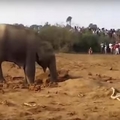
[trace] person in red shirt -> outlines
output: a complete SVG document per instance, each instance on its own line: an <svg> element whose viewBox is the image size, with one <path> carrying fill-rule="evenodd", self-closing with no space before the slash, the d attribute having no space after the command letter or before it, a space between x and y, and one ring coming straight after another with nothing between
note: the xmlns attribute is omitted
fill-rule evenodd
<svg viewBox="0 0 120 120"><path fill-rule="evenodd" d="M119 44L117 44L119 43L115 44L115 53L116 55L119 54Z"/></svg>

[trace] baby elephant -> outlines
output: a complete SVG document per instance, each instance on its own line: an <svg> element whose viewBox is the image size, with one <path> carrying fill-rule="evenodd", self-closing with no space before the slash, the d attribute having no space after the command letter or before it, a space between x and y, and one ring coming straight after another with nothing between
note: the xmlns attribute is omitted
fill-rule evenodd
<svg viewBox="0 0 120 120"><path fill-rule="evenodd" d="M54 51L50 43L40 40L38 34L28 28L21 27L13 25L7 24L0 24L0 82L1 82L5 81L3 77L2 69L1 66L2 62L6 61L13 62L19 66L22 66L24 70L26 80L30 85L34 83L35 75L35 62L36 62L43 68L44 72L45 72L47 68L50 70L51 82L56 83L57 81L57 76L58 76L56 68L56 60L55 56Z"/></svg>

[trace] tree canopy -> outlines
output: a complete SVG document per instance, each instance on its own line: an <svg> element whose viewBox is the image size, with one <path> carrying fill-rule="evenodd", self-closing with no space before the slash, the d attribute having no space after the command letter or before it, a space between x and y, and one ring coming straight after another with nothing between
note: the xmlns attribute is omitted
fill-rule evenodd
<svg viewBox="0 0 120 120"><path fill-rule="evenodd" d="M35 24L30 26L29 28L34 30L38 32L39 35L41 40L47 41L51 43L55 51L60 52L69 52L69 53L73 52L78 53L76 52L83 53L87 52L90 47L92 47L93 51L96 52L100 52L100 44L103 43L107 44L111 42L112 43L113 43L117 40L118 42L120 38L120 30L113 30L115 29L108 30L104 29L106 28L99 29L97 25L92 23L87 26L89 27L85 27L87 28L76 26L72 27L68 25L64 26L58 24L56 25L51 25L47 22L43 25L35 25ZM14 24L17 25L27 27L22 24ZM72 19L71 17L70 21ZM70 16L67 18L68 19ZM68 21L70 20L65 20Z"/></svg>

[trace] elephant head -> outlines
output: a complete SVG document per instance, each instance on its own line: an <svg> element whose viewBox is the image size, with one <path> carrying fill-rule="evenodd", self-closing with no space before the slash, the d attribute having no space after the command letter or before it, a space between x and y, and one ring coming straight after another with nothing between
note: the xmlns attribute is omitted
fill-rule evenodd
<svg viewBox="0 0 120 120"><path fill-rule="evenodd" d="M45 42L41 42L40 45L37 50L36 57L36 62L42 67L44 72L45 72L47 68L48 68L50 72L51 82L57 82L57 77L58 75L56 65L56 59L53 48L52 47L50 44L51 43Z"/></svg>

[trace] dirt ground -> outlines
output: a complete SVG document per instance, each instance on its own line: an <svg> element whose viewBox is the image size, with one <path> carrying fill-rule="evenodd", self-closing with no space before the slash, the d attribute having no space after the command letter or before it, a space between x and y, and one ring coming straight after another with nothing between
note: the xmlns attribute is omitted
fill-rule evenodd
<svg viewBox="0 0 120 120"><path fill-rule="evenodd" d="M90 55L68 54L57 54L57 69L61 72L60 74L63 78L66 77L66 81L60 82L59 83L58 87L48 87L40 86L38 90L31 90L26 88L21 84L24 80L24 75L23 70L19 68L12 63L5 62L2 64L4 76L8 84L3 85L0 90L0 120L98 120L96 119L103 120L120 120L120 101L111 99L110 96L112 93L111 87L118 88L116 89L120 90L120 55ZM43 74L41 67L37 66L36 73L36 80L41 80L45 79L46 75L47 74ZM64 75L67 74L67 76Z"/></svg>

